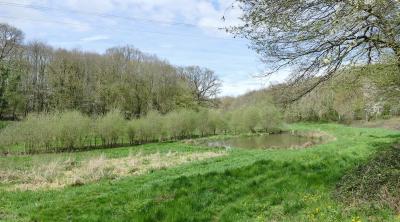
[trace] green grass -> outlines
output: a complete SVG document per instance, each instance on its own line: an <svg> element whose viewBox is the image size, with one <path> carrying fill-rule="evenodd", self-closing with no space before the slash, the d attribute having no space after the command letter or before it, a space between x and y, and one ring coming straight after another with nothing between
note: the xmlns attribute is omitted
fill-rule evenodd
<svg viewBox="0 0 400 222"><path fill-rule="evenodd" d="M1 129L7 126L8 125L8 121L0 121L0 129Z"/></svg>
<svg viewBox="0 0 400 222"><path fill-rule="evenodd" d="M153 172L140 176L128 177L117 180L106 180L78 187L69 187L57 190L27 191L10 192L0 187L0 218L6 221L218 221L349 221L360 216L361 221L396 221L396 215L391 209L366 202L361 205L350 206L335 197L335 187L344 175L365 162L378 151L387 149L397 140L400 133L382 129L368 129L354 128L331 124L297 124L290 127L295 130L319 130L327 132L336 137L335 141L302 150L253 150L233 149L227 156L191 163ZM52 154L17 157L0 157L0 167L31 167L36 162L47 161L59 156L76 155L79 159L103 153L110 157L121 157L140 150L144 152L167 152L171 150L179 152L191 152L211 149L176 143L165 143L163 144L150 144L137 147L101 150L68 154Z"/></svg>

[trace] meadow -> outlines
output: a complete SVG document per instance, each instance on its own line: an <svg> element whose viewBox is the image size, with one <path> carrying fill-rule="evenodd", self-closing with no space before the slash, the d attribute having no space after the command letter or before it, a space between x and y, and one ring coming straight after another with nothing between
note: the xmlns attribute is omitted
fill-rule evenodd
<svg viewBox="0 0 400 222"><path fill-rule="evenodd" d="M377 183L373 190L359 189L351 183L357 182L357 175L363 175L358 169L383 153L390 151L400 136L398 132L384 129L348 127L334 124L311 124L302 123L289 125L290 129L300 131L321 131L330 134L335 140L309 148L292 150L288 149L273 150L235 149L227 150L220 148L203 147L182 142L155 143L122 148L102 149L81 152L7 156L0 157L0 218L4 221L399 221L396 211L390 204L381 199L365 198L368 193L378 193L383 190L384 183ZM66 171L75 172L81 177L80 181L70 181L62 180ZM85 177L72 169L89 169L101 173ZM28 178L16 175L10 176L9 172L19 172L26 175L35 175ZM46 170L37 170L42 166L47 166L48 174L40 175L35 174ZM87 162L92 162L94 167L82 168ZM97 168L109 162L110 169ZM137 162L132 165L128 165L132 159ZM121 170L122 165L132 168ZM42 178L38 183L34 182L36 178ZM96 165L96 160L102 163Z"/></svg>
<svg viewBox="0 0 400 222"><path fill-rule="evenodd" d="M359 1L302 1L238 0L231 1L193 0L185 4L174 4L170 1L131 1L127 4L115 1L97 5L102 13L94 13L91 6L78 1L68 5L45 0L42 5L0 2L2 13L17 16L0 21L0 221L183 221L352 221L400 221L400 107L399 103L400 69L400 0ZM24 15L40 15L41 19L23 18L24 24L15 20ZM125 14L134 10L144 15L134 18ZM119 32L126 24L132 33L127 35ZM75 20L85 28L70 27ZM146 48L142 52L132 45ZM26 34L19 27L29 28ZM43 41L33 40L39 35ZM60 23L54 26L42 23Z"/></svg>

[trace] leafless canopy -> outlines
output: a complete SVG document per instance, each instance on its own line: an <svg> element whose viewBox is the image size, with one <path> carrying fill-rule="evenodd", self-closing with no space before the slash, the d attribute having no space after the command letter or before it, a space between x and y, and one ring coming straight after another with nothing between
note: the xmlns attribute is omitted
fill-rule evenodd
<svg viewBox="0 0 400 222"><path fill-rule="evenodd" d="M337 70L346 65L367 64L375 62L384 54L392 54L396 56L398 65L400 66L400 2L396 0L347 0L343 1L333 0L237 0L243 12L242 25L228 29L232 33L250 40L251 46L268 66L267 76L289 66L294 72L289 80L292 85L300 85L301 90L296 92L290 99L292 101L297 100L314 89L323 82L331 78Z"/></svg>
<svg viewBox="0 0 400 222"><path fill-rule="evenodd" d="M182 69L182 73L184 78L188 80L193 94L195 98L199 104L207 102L216 97L220 91L221 83L220 81L213 71L209 69L196 66L191 66Z"/></svg>
<svg viewBox="0 0 400 222"><path fill-rule="evenodd" d="M7 58L18 45L20 45L23 39L23 32L14 27L7 25L9 24L4 24L0 23L0 62Z"/></svg>

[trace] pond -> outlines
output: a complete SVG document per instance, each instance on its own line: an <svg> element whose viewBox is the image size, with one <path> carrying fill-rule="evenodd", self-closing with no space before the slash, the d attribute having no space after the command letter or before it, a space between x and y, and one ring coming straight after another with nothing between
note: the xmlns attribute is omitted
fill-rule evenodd
<svg viewBox="0 0 400 222"><path fill-rule="evenodd" d="M312 146L321 143L325 140L321 137L315 137L303 136L295 134L289 133L282 133L280 134L269 134L253 136L237 137L230 138L226 139L216 140L204 140L199 143L202 145L206 145L212 147L238 148L255 149L274 149L293 148L291 149L300 148L304 148Z"/></svg>

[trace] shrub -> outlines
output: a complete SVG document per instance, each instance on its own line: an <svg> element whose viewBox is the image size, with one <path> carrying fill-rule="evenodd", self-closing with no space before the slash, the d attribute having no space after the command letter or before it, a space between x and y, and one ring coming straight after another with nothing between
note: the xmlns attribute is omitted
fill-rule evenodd
<svg viewBox="0 0 400 222"><path fill-rule="evenodd" d="M253 133L256 132L256 129L261 120L260 112L258 108L256 107L251 107L243 109L242 114L242 119L241 117L242 125L242 129L246 131L247 132L249 131Z"/></svg>
<svg viewBox="0 0 400 222"><path fill-rule="evenodd" d="M184 109L179 111L180 120L181 136L181 137L186 138L194 136L196 133L198 121L196 113L192 110L184 110Z"/></svg>
<svg viewBox="0 0 400 222"><path fill-rule="evenodd" d="M181 119L180 114L176 111L172 111L166 115L164 119L165 119L166 129L169 133L169 137L174 139L178 139L181 135L182 134Z"/></svg>
<svg viewBox="0 0 400 222"><path fill-rule="evenodd" d="M19 127L20 123L16 122L16 123L9 124L8 126L0 131L0 150L5 153L8 147L18 144L19 140L21 139L19 135Z"/></svg>
<svg viewBox="0 0 400 222"><path fill-rule="evenodd" d="M112 145L116 145L119 141L120 138L124 138L122 136L125 131L124 126L125 128L125 122L123 117L119 110L112 110L104 116L101 117L96 120L96 135L101 138L103 145L111 146Z"/></svg>
<svg viewBox="0 0 400 222"><path fill-rule="evenodd" d="M137 139L138 134L139 126L138 120L134 119L128 122L126 126L126 131L129 142L131 145L134 144Z"/></svg>
<svg viewBox="0 0 400 222"><path fill-rule="evenodd" d="M267 132L274 132L279 130L282 128L283 118L281 112L272 104L266 104L260 108L260 112L261 118L260 124L261 128Z"/></svg>
<svg viewBox="0 0 400 222"><path fill-rule="evenodd" d="M147 142L152 137L151 132L147 123L147 120L145 119L139 119L136 121L137 127L137 138L141 143L143 142Z"/></svg>
<svg viewBox="0 0 400 222"><path fill-rule="evenodd" d="M203 110L199 110L201 111L197 113L197 117L196 117L198 121L197 128L201 135L202 136L207 135L209 133L208 118L208 110L204 109Z"/></svg>
<svg viewBox="0 0 400 222"><path fill-rule="evenodd" d="M208 113L208 118L207 122L210 133L216 135L218 129L222 129L223 128L225 123L224 122L223 117L222 119L222 114L216 110L210 110Z"/></svg>
<svg viewBox="0 0 400 222"><path fill-rule="evenodd" d="M175 138L173 139L185 138L190 137L196 134L197 127L197 123L196 112L195 112L191 110L185 110L184 109L180 110L171 112L165 117L165 121L164 122L166 125L165 129L169 132L170 132L170 137Z"/></svg>
<svg viewBox="0 0 400 222"><path fill-rule="evenodd" d="M91 119L76 111L71 111L60 114L60 118L57 118L58 123L54 124L57 126L57 140L62 148L71 148L69 149L86 146L87 142L91 135Z"/></svg>
<svg viewBox="0 0 400 222"><path fill-rule="evenodd" d="M56 123L58 116L57 114L36 114L34 115L29 115L26 120L18 124L18 133L16 142L19 144L23 144L28 150L30 152L48 151L56 147L56 142L57 128Z"/></svg>
<svg viewBox="0 0 400 222"><path fill-rule="evenodd" d="M151 140L161 140L163 136L164 132L164 124L163 117L158 112L154 111L150 111L145 118L144 117L146 129L148 133Z"/></svg>
<svg viewBox="0 0 400 222"><path fill-rule="evenodd" d="M236 110L235 110L230 113L230 117L231 117L229 120L229 128L232 132L236 134L236 133L241 132L243 127L242 120L242 110L240 109Z"/></svg>

